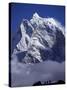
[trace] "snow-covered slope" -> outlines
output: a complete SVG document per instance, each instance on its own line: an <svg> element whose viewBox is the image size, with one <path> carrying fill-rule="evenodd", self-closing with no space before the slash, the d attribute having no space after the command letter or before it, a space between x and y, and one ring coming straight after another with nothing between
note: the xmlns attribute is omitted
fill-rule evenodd
<svg viewBox="0 0 67 90"><path fill-rule="evenodd" d="M44 62L42 61L50 59L53 60L58 60L60 62L64 60L64 48L65 40L64 31L64 27L56 20L52 18L44 18L40 17L37 13L34 13L32 19L28 21L27 19L23 19L23 20L20 25L21 38L19 42L17 43L16 47L13 51L12 56L12 58L16 55L18 58L21 57L20 60L18 59L20 61L26 63L31 63Z"/></svg>

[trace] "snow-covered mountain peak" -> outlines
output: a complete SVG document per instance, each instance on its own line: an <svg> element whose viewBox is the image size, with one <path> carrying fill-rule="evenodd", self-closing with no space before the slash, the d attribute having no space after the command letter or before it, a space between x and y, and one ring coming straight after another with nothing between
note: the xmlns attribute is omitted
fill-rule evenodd
<svg viewBox="0 0 67 90"><path fill-rule="evenodd" d="M39 16L37 12L36 11L33 15L33 18L39 18Z"/></svg>
<svg viewBox="0 0 67 90"><path fill-rule="evenodd" d="M64 36L64 28L61 24L60 22L59 22L55 19L51 17L47 18L43 18L38 15L37 13L38 12L34 13L32 19L31 18L30 22L34 27L42 29L40 28L46 28L46 26L50 28L51 30L56 31L57 27L63 34Z"/></svg>
<svg viewBox="0 0 67 90"><path fill-rule="evenodd" d="M22 59L21 61L24 61L26 63L32 63L41 62L48 58L50 59L51 58L52 60L53 56L51 56L55 53L58 53L58 56L56 58L61 55L64 59L63 53L61 52L62 49L64 53L64 37L65 39L64 34L64 29L63 27L58 21L51 17L52 18L44 18L40 17L37 13L34 13L31 19L32 20L23 19L20 25L20 31L22 36L18 43L17 42L16 48L15 48L13 53L14 55L19 53L22 52ZM55 50L59 50L58 52ZM23 55L24 55L26 56L23 57ZM60 45L61 42L61 46ZM61 47L61 50L60 49ZM63 54L60 54L61 53Z"/></svg>

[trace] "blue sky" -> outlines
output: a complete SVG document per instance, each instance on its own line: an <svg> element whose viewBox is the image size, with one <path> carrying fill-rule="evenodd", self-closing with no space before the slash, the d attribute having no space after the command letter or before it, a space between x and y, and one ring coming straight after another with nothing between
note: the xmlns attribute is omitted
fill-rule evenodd
<svg viewBox="0 0 67 90"><path fill-rule="evenodd" d="M29 20L31 19L33 14L36 12L42 17L52 17L56 19L60 22L61 22L62 25L65 26L65 7L63 6L58 6L50 5L46 5L34 4L30 4L16 3L12 3L11 6L11 28L12 32L16 32L18 29L21 22L23 18L25 18Z"/></svg>

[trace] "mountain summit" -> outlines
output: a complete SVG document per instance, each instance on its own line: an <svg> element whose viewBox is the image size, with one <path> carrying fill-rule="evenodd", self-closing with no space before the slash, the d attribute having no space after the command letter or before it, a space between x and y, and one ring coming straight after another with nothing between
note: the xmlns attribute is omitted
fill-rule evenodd
<svg viewBox="0 0 67 90"><path fill-rule="evenodd" d="M16 55L18 57L18 61L20 61L26 63L34 63L43 62L45 60L56 60L54 61L58 60L56 61L61 62L64 60L64 51L65 53L64 49L65 43L64 28L58 21L52 18L44 18L40 17L37 13L34 13L32 18L31 20L23 19L20 25L20 28L21 38L14 49L12 54L12 58Z"/></svg>

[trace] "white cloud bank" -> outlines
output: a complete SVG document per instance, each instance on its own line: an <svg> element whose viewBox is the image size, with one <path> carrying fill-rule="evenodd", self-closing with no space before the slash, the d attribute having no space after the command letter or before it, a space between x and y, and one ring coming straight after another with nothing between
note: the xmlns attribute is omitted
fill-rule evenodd
<svg viewBox="0 0 67 90"><path fill-rule="evenodd" d="M65 78L65 63L64 62L60 63L59 63L55 61L48 60L44 62L35 64L26 64L20 63L17 61L17 57L16 59L12 60L11 65L11 77L12 81L10 82L12 82L12 86L25 86L34 85L32 84L38 81L41 81L52 80L50 81L55 80L53 81L58 80L64 80Z"/></svg>

